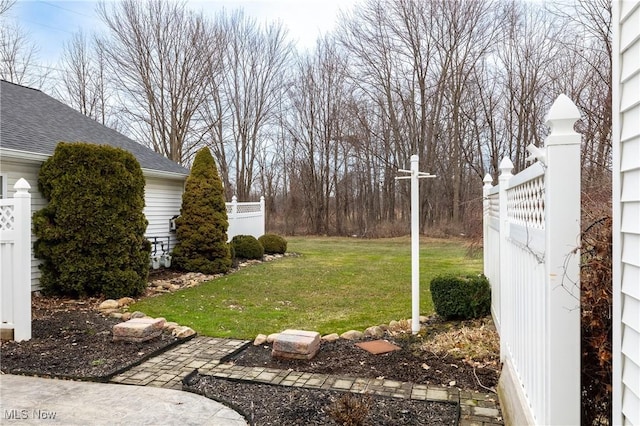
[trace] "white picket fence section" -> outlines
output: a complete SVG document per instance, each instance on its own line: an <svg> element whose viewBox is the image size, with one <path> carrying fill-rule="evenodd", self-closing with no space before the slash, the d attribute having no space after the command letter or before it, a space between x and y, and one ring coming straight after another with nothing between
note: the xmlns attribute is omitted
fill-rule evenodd
<svg viewBox="0 0 640 426"><path fill-rule="evenodd" d="M492 314L500 336L501 359L503 363L500 388L501 404L507 420L514 424L559 425L580 424L580 293L579 270L580 216L580 136L572 128L580 116L578 109L568 97L560 95L549 110L546 123L552 129L543 148L527 147L535 163L517 175L512 175L513 163L505 157L500 164L499 186L491 187L491 176L486 175L484 182L484 271L492 286Z"/></svg>
<svg viewBox="0 0 640 426"><path fill-rule="evenodd" d="M236 196L234 195L231 202L226 203L227 214L229 225L227 232L229 242L235 235L251 235L257 238L265 234L265 200L263 195L258 202L238 202Z"/></svg>
<svg viewBox="0 0 640 426"><path fill-rule="evenodd" d="M29 193L30 185L25 179L21 178L14 184L15 193L13 198L0 199L0 328L5 329L13 329L13 339L18 341L31 339L31 194Z"/></svg>

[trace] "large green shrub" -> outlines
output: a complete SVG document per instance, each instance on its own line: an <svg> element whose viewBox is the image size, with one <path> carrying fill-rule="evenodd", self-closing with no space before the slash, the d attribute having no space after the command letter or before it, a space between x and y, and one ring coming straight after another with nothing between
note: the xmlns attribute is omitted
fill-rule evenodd
<svg viewBox="0 0 640 426"><path fill-rule="evenodd" d="M147 221L143 213L145 180L139 164L132 154L118 148L81 143L61 143L57 145L52 157L45 161L39 171L38 186L48 205L33 215L33 228L37 240L34 245L35 256L42 260L40 283L45 293L73 296L102 295L108 297L136 296L146 288L149 264L150 245L144 237Z"/></svg>
<svg viewBox="0 0 640 426"><path fill-rule="evenodd" d="M287 241L282 237L278 235L274 234L265 234L258 238L258 240L263 247L265 254L285 254L287 247Z"/></svg>
<svg viewBox="0 0 640 426"><path fill-rule="evenodd" d="M232 238L231 242L236 258L253 259L262 259L264 254L264 248L256 238L250 235L237 235Z"/></svg>
<svg viewBox="0 0 640 426"><path fill-rule="evenodd" d="M181 215L176 221L176 233L178 241L173 251L172 262L177 269L208 274L225 273L230 269L232 262L227 240L228 221L224 193L215 162L208 148L203 148L196 154L190 175L187 179L185 191L182 198Z"/></svg>
<svg viewBox="0 0 640 426"><path fill-rule="evenodd" d="M434 277L430 284L430 289L435 310L437 314L446 319L467 319L483 317L490 313L491 301L490 285L487 279L484 275L469 275L465 276L447 275Z"/></svg>

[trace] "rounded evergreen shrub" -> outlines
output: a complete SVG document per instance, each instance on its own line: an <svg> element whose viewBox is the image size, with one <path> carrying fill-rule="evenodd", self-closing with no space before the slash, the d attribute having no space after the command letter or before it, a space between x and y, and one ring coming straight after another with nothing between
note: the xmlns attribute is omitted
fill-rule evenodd
<svg viewBox="0 0 640 426"><path fill-rule="evenodd" d="M253 259L262 259L264 252L264 248L256 238L250 235L237 235L232 238L231 242L236 258Z"/></svg>
<svg viewBox="0 0 640 426"><path fill-rule="evenodd" d="M433 278L430 284L430 289L435 310L438 315L446 319L467 319L483 317L490 313L491 303L491 296L490 285L487 279L484 275L468 275L464 276L450 275L444 275Z"/></svg>
<svg viewBox="0 0 640 426"><path fill-rule="evenodd" d="M263 247L265 254L285 254L287 247L287 241L282 237L276 234L265 234L258 238L258 240Z"/></svg>
<svg viewBox="0 0 640 426"><path fill-rule="evenodd" d="M176 220L176 229L177 243L172 252L172 262L177 269L208 274L226 273L231 268L232 262L227 239L228 221L224 196L224 192L215 162L208 148L203 148L197 152L190 174L186 182L185 191L182 198L181 214Z"/></svg>
<svg viewBox="0 0 640 426"><path fill-rule="evenodd" d="M35 256L42 260L40 284L45 293L77 297L99 295L111 298L140 295L146 287L149 267L150 244L144 237L147 221L143 213L145 180L138 162L132 154L119 148L82 143L60 143L57 146L53 155L43 163L39 171L38 184L41 194L49 203L33 215L33 230L37 239L34 245Z"/></svg>

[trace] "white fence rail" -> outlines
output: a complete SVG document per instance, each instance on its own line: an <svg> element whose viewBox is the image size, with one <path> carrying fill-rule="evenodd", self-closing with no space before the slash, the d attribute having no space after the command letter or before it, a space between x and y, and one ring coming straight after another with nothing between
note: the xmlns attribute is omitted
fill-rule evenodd
<svg viewBox="0 0 640 426"><path fill-rule="evenodd" d="M13 330L13 339L18 341L31 339L31 194L27 191L31 188L26 180L21 177L14 186L15 193L13 198L0 200L0 327L4 329Z"/></svg>
<svg viewBox="0 0 640 426"><path fill-rule="evenodd" d="M257 238L265 234L265 200L263 195L259 202L238 202L236 196L233 196L231 202L226 204L227 213L229 224L227 233L229 241L236 235L251 235Z"/></svg>
<svg viewBox="0 0 640 426"><path fill-rule="evenodd" d="M503 371L499 388L505 419L512 424L567 425L580 423L580 295L579 272L580 206L580 136L572 128L580 116L577 108L565 95L560 95L549 111L546 124L552 128L543 148L529 147L532 157L538 161L517 175L512 175L513 163L505 157L500 164L499 186L491 187L491 176L484 177L484 271L492 285L492 314L499 333Z"/></svg>

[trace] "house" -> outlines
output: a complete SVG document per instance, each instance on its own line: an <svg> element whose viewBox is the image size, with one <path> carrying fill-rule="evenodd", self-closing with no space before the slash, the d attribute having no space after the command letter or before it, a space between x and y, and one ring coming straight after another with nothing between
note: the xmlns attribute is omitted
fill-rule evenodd
<svg viewBox="0 0 640 426"><path fill-rule="evenodd" d="M612 93L613 129L612 135L613 155L613 369L613 394L612 425L640 425L640 0L612 1L613 53Z"/></svg>
<svg viewBox="0 0 640 426"><path fill-rule="evenodd" d="M12 195L13 187L18 179L24 178L31 184L31 200L32 212L41 208L47 203L37 191L37 176L41 164L52 155L58 142L83 142L111 145L131 152L140 163L146 182L144 212L149 222L145 236L152 241L157 241L157 250L161 250L160 242L166 247L167 241L171 248L175 243L175 233L170 231L170 222L173 216L179 214L185 182L189 170L146 147L82 114L41 91L0 80L0 198L6 198ZM32 290L38 290L40 273L37 259L32 258Z"/></svg>

